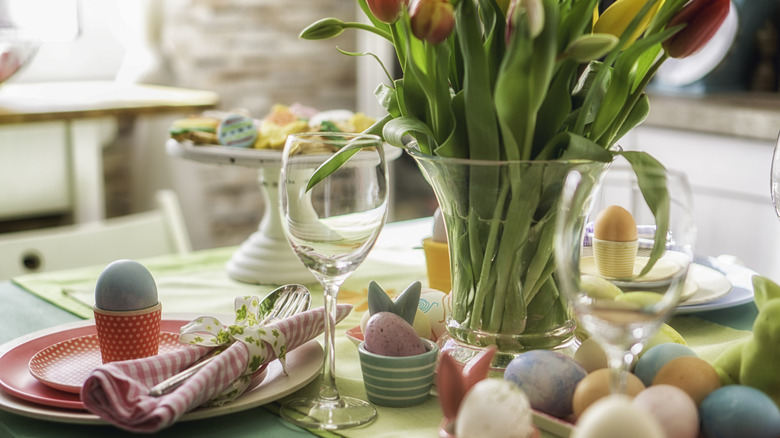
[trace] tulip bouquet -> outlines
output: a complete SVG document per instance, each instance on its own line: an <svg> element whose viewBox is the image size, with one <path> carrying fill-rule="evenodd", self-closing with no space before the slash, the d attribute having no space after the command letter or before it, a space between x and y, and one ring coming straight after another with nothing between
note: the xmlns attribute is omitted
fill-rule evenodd
<svg viewBox="0 0 780 438"><path fill-rule="evenodd" d="M375 93L388 114L368 130L383 136L387 143L409 149L407 134L414 137L415 158L464 159L475 162L611 162L616 155L623 155L637 173L662 165L645 153L619 150L615 142L645 119L650 107L644 90L665 59L694 54L712 37L729 12L729 0L481 0L367 0L357 0L371 23L346 22L336 18L325 18L310 25L300 34L303 39L322 39L336 36L346 29L360 29L381 36L394 46L403 77L380 84ZM477 332L474 338L485 339L483 331L521 333L533 326L542 328L563 311L552 276L551 245L555 198L560 189L561 177L552 186L545 180L520 184L519 171L472 171L444 178L466 179L465 192L457 202L444 202L444 185L431 180L439 178L420 164L438 196L446 215L453 275L463 281L453 281L453 320ZM664 239L666 194L643 192L658 223L657 239ZM348 159L352 152L346 149L311 178L310 185ZM516 293L502 291L508 278L520 276ZM664 248L660 244L651 259L659 258ZM371 54L341 51L356 56ZM523 213L506 214L519 208Z"/></svg>

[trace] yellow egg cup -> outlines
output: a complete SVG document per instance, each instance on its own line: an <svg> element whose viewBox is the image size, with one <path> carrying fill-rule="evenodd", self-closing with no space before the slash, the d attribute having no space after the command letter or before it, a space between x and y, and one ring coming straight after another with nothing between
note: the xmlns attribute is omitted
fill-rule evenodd
<svg viewBox="0 0 780 438"><path fill-rule="evenodd" d="M448 244L434 241L430 238L423 239L423 247L426 259L427 270L429 283L429 287L448 293L451 289L450 264Z"/></svg>
<svg viewBox="0 0 780 438"><path fill-rule="evenodd" d="M638 249L638 240L623 242L602 240L593 238L593 254L596 266L600 275L609 278L631 278L634 274L634 267Z"/></svg>

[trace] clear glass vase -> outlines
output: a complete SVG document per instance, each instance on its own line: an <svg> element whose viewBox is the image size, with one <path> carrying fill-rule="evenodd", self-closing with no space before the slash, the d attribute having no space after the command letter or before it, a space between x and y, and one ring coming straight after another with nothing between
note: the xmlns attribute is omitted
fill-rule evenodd
<svg viewBox="0 0 780 438"><path fill-rule="evenodd" d="M575 330L576 324L569 306L560 292L554 270L553 244L558 201L568 171L577 169L596 185L608 163L584 161L484 161L433 156L412 149L408 152L416 161L434 191L442 211L447 232L450 255L452 286L452 310L447 321L448 337L441 347L463 364L485 347L495 344L498 348L492 364L493 369L502 370L517 354L534 349L559 349L576 348Z"/></svg>

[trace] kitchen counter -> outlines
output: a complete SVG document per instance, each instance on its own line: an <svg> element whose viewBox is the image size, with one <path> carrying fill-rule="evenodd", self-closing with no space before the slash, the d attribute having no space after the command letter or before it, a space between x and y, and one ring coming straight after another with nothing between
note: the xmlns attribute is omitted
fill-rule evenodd
<svg viewBox="0 0 780 438"><path fill-rule="evenodd" d="M749 93L729 93L706 95L676 95L650 94L651 111L643 125L661 128L677 129L719 135L724 135L751 139L776 141L780 127L780 93Z"/></svg>

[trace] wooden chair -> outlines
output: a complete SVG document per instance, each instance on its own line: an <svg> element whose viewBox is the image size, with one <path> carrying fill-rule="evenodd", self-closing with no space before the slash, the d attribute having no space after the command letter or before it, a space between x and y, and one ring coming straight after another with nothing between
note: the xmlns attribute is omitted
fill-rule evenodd
<svg viewBox="0 0 780 438"><path fill-rule="evenodd" d="M72 268L91 265L106 264L119 259L135 259L160 255L190 252L191 246L176 193L170 190L160 190L156 197L158 209L96 222L0 235L0 279L6 279L22 274Z"/></svg>

